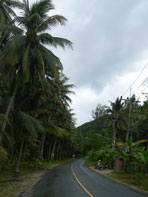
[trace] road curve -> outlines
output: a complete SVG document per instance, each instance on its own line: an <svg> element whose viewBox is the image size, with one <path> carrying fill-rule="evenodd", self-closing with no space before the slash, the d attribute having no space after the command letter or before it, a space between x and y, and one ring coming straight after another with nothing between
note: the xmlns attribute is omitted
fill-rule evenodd
<svg viewBox="0 0 148 197"><path fill-rule="evenodd" d="M86 159L80 159L73 162L70 162L66 164L60 165L56 167L51 170L45 175L42 178L34 187L33 190L33 197L86 197L90 196L99 197L140 197L147 196L143 194L127 187L126 186L109 179L93 171L87 167L85 163Z"/></svg>

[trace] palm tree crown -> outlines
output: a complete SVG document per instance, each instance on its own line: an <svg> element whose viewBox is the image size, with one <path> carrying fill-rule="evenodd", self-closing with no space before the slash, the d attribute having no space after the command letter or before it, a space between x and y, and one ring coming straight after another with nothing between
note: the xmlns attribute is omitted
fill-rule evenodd
<svg viewBox="0 0 148 197"><path fill-rule="evenodd" d="M45 44L50 46L51 45L55 47L60 46L63 48L66 46L72 47L72 43L68 40L63 38L55 37L45 32L58 24L64 25L66 21L66 18L60 15L48 16L48 12L54 8L51 0L42 0L33 4L30 8L29 1L23 0L23 4L21 6L23 11L23 15L15 18L15 22L17 22L23 29L23 34L14 36L11 42L9 42L2 56L1 61L3 62L3 66L7 67L11 66L15 67L17 71L23 72L23 78L25 82L32 79L36 76L38 76L40 80L45 79L45 74L52 76L56 74L58 69L62 69L62 65L58 57L53 54L51 50L47 49L44 45Z"/></svg>

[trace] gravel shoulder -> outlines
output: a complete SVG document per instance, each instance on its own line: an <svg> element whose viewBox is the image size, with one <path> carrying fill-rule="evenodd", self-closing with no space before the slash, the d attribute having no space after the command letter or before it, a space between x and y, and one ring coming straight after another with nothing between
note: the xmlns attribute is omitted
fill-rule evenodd
<svg viewBox="0 0 148 197"><path fill-rule="evenodd" d="M9 178L6 178L6 180L0 182L0 197L31 197L32 195L32 189L36 184L47 172L53 168L59 164L57 164L52 166L47 169L45 169L27 172L24 174L17 176L19 177L14 177L10 179L11 178L8 176ZM2 177L2 174L1 175Z"/></svg>

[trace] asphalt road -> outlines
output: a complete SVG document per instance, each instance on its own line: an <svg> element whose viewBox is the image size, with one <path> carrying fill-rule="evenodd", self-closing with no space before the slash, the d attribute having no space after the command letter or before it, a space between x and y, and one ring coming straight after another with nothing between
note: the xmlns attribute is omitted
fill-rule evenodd
<svg viewBox="0 0 148 197"><path fill-rule="evenodd" d="M146 195L131 189L121 184L107 178L95 172L88 168L85 164L85 159L81 159L76 161L67 163L68 164L61 165L54 168L45 175L42 178L34 187L33 190L33 197L86 197L90 196L99 197L139 197L146 196Z"/></svg>

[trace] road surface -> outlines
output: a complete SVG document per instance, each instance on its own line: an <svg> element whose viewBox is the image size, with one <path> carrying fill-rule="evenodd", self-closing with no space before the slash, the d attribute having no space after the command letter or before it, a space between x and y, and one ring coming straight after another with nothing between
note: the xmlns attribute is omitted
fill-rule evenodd
<svg viewBox="0 0 148 197"><path fill-rule="evenodd" d="M93 171L87 167L85 163L86 159L80 159L66 164L60 165L54 168L45 175L42 178L34 187L33 190L33 197L89 197L87 196L93 197L91 196L98 197L139 197L148 196L141 193L131 189L121 184L107 178Z"/></svg>

